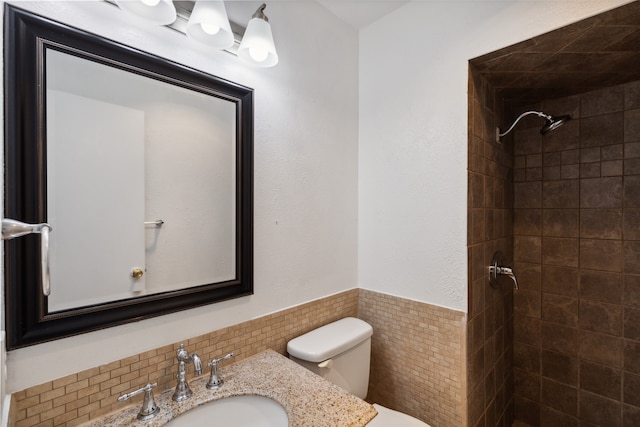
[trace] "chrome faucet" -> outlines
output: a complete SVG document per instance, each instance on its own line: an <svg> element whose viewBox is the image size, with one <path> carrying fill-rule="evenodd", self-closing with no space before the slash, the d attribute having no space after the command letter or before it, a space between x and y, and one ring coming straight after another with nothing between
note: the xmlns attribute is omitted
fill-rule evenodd
<svg viewBox="0 0 640 427"><path fill-rule="evenodd" d="M180 348L178 349L176 354L178 362L178 372L176 376L177 379L177 383L175 391L172 396L172 400L178 402L186 400L193 394L186 379L187 371L186 363L189 362L193 363L195 375L202 375L202 364L201 360L197 354L192 352L191 356L184 347L184 344L180 344Z"/></svg>
<svg viewBox="0 0 640 427"><path fill-rule="evenodd" d="M234 353L228 353L228 354L220 358L213 359L209 364L211 368L211 372L209 380L207 384L206 383L206 388L210 390L215 390L221 387L224 383L223 379L219 376L218 371L218 364L223 361L234 357Z"/></svg>

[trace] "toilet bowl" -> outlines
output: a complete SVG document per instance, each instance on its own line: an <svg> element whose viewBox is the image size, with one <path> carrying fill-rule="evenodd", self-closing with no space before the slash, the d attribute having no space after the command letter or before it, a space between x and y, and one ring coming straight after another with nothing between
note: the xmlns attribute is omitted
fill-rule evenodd
<svg viewBox="0 0 640 427"><path fill-rule="evenodd" d="M291 359L305 367L362 399L366 398L368 387L371 350L371 338L373 331L371 325L357 318L349 317L323 326L291 340L287 345L287 350ZM379 415L367 424L368 427L430 427L425 423L408 415L379 405L373 404Z"/></svg>

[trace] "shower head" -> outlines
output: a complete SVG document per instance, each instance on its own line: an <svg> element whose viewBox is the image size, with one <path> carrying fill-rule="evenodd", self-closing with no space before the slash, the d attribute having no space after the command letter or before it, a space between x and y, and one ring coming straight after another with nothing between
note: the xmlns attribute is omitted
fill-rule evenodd
<svg viewBox="0 0 640 427"><path fill-rule="evenodd" d="M550 116L548 117L544 126L541 128L540 132L543 136L547 133L556 129L572 118L570 115L564 115L562 116L556 116L558 117Z"/></svg>
<svg viewBox="0 0 640 427"><path fill-rule="evenodd" d="M542 112L536 111L527 111L519 116L509 128L508 130L502 133L500 132L500 128L496 128L496 142L500 142L500 138L506 135L511 132L518 122L524 117L528 115L534 114L540 117L545 118L546 122L539 132L543 135L558 128L563 124L573 118L569 115L557 116L548 115Z"/></svg>

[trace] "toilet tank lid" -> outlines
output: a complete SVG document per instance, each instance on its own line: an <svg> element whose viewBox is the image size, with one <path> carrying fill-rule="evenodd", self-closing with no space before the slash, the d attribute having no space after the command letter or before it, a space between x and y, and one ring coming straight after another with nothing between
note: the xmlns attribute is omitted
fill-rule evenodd
<svg viewBox="0 0 640 427"><path fill-rule="evenodd" d="M302 360L313 362L322 362L354 347L372 336L373 330L370 324L356 318L348 317L323 326L300 336L288 342L287 350L290 355Z"/></svg>

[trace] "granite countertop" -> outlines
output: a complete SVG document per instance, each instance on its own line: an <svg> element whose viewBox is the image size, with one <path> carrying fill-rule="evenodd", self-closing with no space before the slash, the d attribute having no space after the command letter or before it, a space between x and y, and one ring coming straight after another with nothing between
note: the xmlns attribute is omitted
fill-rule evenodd
<svg viewBox="0 0 640 427"><path fill-rule="evenodd" d="M227 397L242 395L257 395L270 398L281 404L287 413L290 427L355 427L364 426L378 414L373 406L272 350L269 350L219 369L224 385L216 391L207 390L205 386L209 376L208 373L188 382L193 394L188 400L178 403L171 400L173 389L155 395L156 405L160 406L160 413L149 421L139 421L136 417L141 405L141 400L137 398L135 404L125 409L88 422L83 427L117 426L152 427L161 426L181 414L201 404Z"/></svg>

